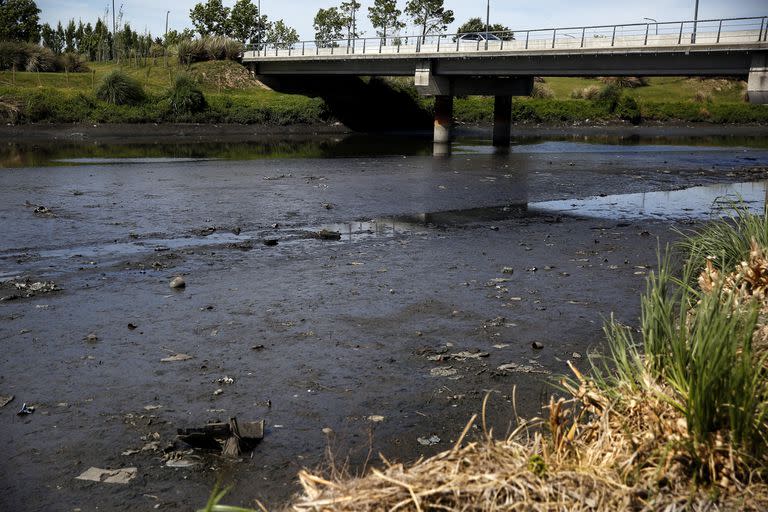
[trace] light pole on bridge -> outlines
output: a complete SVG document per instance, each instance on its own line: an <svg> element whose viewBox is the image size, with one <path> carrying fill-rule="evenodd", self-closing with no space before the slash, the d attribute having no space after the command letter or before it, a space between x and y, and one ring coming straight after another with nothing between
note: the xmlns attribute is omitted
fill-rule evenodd
<svg viewBox="0 0 768 512"><path fill-rule="evenodd" d="M490 0L487 0L486 18L485 43L485 48L487 51L488 47L489 31L490 7Z"/></svg>
<svg viewBox="0 0 768 512"><path fill-rule="evenodd" d="M691 41L692 45L696 43L697 27L698 20L699 4L699 0L696 0L695 2L694 23L692 36Z"/></svg>
<svg viewBox="0 0 768 512"><path fill-rule="evenodd" d="M654 22L655 26L655 34L658 35L658 22L656 19L652 18L644 17L643 19L645 20Z"/></svg>

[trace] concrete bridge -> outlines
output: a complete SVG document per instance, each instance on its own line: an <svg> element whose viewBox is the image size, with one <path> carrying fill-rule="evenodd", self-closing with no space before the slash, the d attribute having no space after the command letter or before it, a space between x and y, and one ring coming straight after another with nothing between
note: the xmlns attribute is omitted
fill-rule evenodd
<svg viewBox="0 0 768 512"><path fill-rule="evenodd" d="M310 89L315 82L333 83L333 77L354 76L413 76L417 90L423 95L435 97L434 141L438 143L450 141L453 112L453 97L457 95L486 95L495 97L494 144L507 145L510 138L512 96L531 95L534 76L748 76L748 92L751 103L768 104L768 16L761 17L530 30L485 34L473 41L460 38L460 34L312 41L247 49L242 61L257 76L278 90L285 84L300 82Z"/></svg>

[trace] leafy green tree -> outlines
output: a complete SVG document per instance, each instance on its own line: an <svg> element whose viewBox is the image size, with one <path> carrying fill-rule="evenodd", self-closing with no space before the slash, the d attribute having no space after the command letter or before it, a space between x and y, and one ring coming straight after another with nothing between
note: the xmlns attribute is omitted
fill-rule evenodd
<svg viewBox="0 0 768 512"><path fill-rule="evenodd" d="M168 46L176 45L183 41L188 41L194 39L194 33L191 29L185 28L180 32L176 30L169 30L165 38L164 44Z"/></svg>
<svg viewBox="0 0 768 512"><path fill-rule="evenodd" d="M342 2L339 8L339 11L343 20L343 24L347 34L347 40L355 39L361 35L357 30L356 23L357 13L362 5L355 0L349 0L351 1Z"/></svg>
<svg viewBox="0 0 768 512"><path fill-rule="evenodd" d="M64 31L65 52L76 52L76 26L74 20L70 19Z"/></svg>
<svg viewBox="0 0 768 512"><path fill-rule="evenodd" d="M207 0L206 3L198 3L190 11L190 18L195 28L201 36L212 35L220 35L218 36L228 35L228 23L230 8L224 7L221 0Z"/></svg>
<svg viewBox="0 0 768 512"><path fill-rule="evenodd" d="M486 30L486 24L478 17L470 19L457 29L457 33L461 34L468 33L484 33ZM501 24L491 24L488 28L488 32L495 33L500 39L509 40L514 40L514 33L507 27Z"/></svg>
<svg viewBox="0 0 768 512"><path fill-rule="evenodd" d="M299 36L297 31L293 28L286 25L282 19L271 25L268 33L267 34L267 45L276 48L286 49L299 41Z"/></svg>
<svg viewBox="0 0 768 512"><path fill-rule="evenodd" d="M427 34L436 32L440 33L446 30L448 25L454 21L454 14L452 10L446 10L444 7L444 0L408 0L405 10L406 14L410 16L415 23L422 28L422 41L425 41Z"/></svg>
<svg viewBox="0 0 768 512"><path fill-rule="evenodd" d="M39 43L41 34L41 28L39 22L39 15L41 11L33 0L0 0L0 40L13 41L24 41L28 42Z"/></svg>
<svg viewBox="0 0 768 512"><path fill-rule="evenodd" d="M41 35L42 45L52 50L53 50L56 44L56 32L48 23L44 23L41 27L40 33Z"/></svg>
<svg viewBox="0 0 768 512"><path fill-rule="evenodd" d="M314 19L313 26L315 30L315 38L316 44L320 47L325 47L338 46L337 40L341 39L345 25L344 17L336 7L332 7L327 9L319 9Z"/></svg>
<svg viewBox="0 0 768 512"><path fill-rule="evenodd" d="M264 36L269 29L268 17L259 13L258 7L253 4L251 0L238 0L232 8L229 20L229 29L230 35L244 44L249 41L258 40Z"/></svg>
<svg viewBox="0 0 768 512"><path fill-rule="evenodd" d="M399 20L403 12L397 8L396 0L375 0L373 6L368 8L369 18L373 27L377 29L377 35L386 40L388 34L396 33L405 27L405 23Z"/></svg>
<svg viewBox="0 0 768 512"><path fill-rule="evenodd" d="M56 47L52 48L55 53L59 54L63 52L65 41L65 34L64 30L60 21L59 20L55 33L55 39Z"/></svg>

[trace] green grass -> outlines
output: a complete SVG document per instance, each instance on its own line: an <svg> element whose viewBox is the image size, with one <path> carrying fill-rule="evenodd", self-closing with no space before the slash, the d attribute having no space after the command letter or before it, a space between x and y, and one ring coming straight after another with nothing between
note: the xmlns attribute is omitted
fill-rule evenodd
<svg viewBox="0 0 768 512"><path fill-rule="evenodd" d="M697 480L710 481L715 474L713 461L733 456L744 464L737 471L767 471L768 443L768 386L765 355L758 355L753 347L753 336L758 323L761 304L758 300L737 305L721 296L723 282L718 283L712 293L703 293L697 288L695 279L704 268L707 255L714 255L721 271L727 274L735 269L736 264L748 258L750 242L754 238L764 247L768 247L768 216L750 213L742 207L737 207L731 219L712 223L697 233L688 233L678 247L685 261L680 279L674 276L669 256L659 263L659 272L649 275L646 292L641 301L641 340L637 341L630 329L611 320L605 327L611 354L600 364L593 360L593 370L597 384L615 400L620 401L625 390L658 396L675 407L685 418L689 436L681 440L691 462L693 475Z"/></svg>
<svg viewBox="0 0 768 512"><path fill-rule="evenodd" d="M271 124L281 125L322 123L334 118L328 107L321 99L279 93L262 88L249 79L245 69L233 62L203 62L187 66L170 57L167 67L163 58L148 59L146 65L103 63L88 63L90 73L58 73L0 72L0 119L6 122L114 122L177 122ZM642 120L724 123L768 123L768 108L743 103L744 82L721 80L700 80L675 77L649 79L650 86L623 90L624 104L636 99ZM512 105L514 122L561 123L618 121L638 117L627 110L598 101L571 99L571 91L594 85L603 86L602 82L593 78L546 78L546 85L554 94L554 98L516 98ZM117 69L140 84L148 96L146 101L135 106L118 108L95 99L95 92L104 77ZM201 112L180 112L172 110L165 99L176 78L185 74L196 77L209 107ZM458 123L490 123L493 119L493 98L471 96L455 100L455 118ZM405 78L391 79L398 89L412 89L412 80ZM420 99L425 110L431 109L432 99ZM704 101L695 101L696 92Z"/></svg>

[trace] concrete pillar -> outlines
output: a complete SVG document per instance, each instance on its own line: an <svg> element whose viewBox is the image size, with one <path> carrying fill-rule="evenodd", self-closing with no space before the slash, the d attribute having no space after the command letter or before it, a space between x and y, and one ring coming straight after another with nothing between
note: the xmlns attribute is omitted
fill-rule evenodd
<svg viewBox="0 0 768 512"><path fill-rule="evenodd" d="M448 143L451 141L453 120L453 96L439 95L435 96L434 111L434 128L433 143Z"/></svg>
<svg viewBox="0 0 768 512"><path fill-rule="evenodd" d="M757 54L752 56L751 68L749 74L747 91L750 103L757 104L768 104L768 54Z"/></svg>
<svg viewBox="0 0 768 512"><path fill-rule="evenodd" d="M498 95L494 97L494 112L493 143L494 146L509 146L511 135L511 119L512 97L507 95L500 96Z"/></svg>

